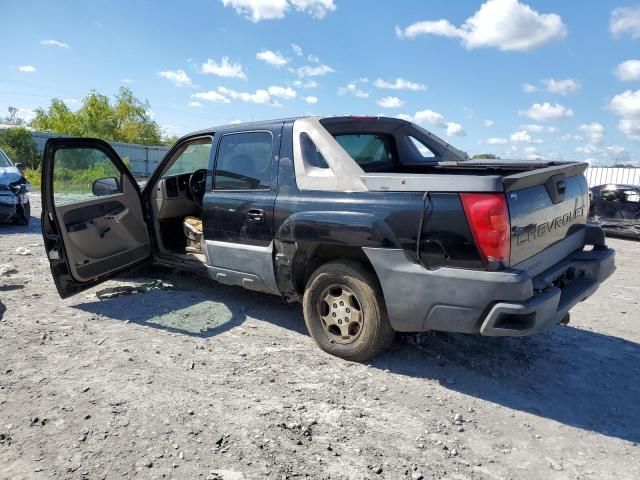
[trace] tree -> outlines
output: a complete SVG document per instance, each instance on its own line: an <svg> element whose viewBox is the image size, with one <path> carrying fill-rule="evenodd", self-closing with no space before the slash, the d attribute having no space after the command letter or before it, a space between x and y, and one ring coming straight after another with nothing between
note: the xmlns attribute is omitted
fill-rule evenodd
<svg viewBox="0 0 640 480"><path fill-rule="evenodd" d="M16 163L22 163L31 168L37 168L40 162L40 159L30 131L23 127L19 126L14 128L0 129L0 148Z"/></svg>
<svg viewBox="0 0 640 480"><path fill-rule="evenodd" d="M9 125L13 125L20 126L26 124L23 118L17 116L18 110L16 107L10 106L9 105L8 110L9 115L4 118L0 118L0 122Z"/></svg>
<svg viewBox="0 0 640 480"><path fill-rule="evenodd" d="M484 153L480 154L477 154L473 155L472 159L500 159L500 157L493 154L489 154Z"/></svg>
<svg viewBox="0 0 640 480"><path fill-rule="evenodd" d="M61 99L53 99L47 110L40 108L36 109L35 117L31 125L35 130L46 131L65 135L101 138L108 141L117 141L150 145L158 145L162 142L161 130L158 124L151 119L149 103L136 98L130 89L122 87L116 96L113 105L108 97L93 90L84 98L80 109L73 113Z"/></svg>

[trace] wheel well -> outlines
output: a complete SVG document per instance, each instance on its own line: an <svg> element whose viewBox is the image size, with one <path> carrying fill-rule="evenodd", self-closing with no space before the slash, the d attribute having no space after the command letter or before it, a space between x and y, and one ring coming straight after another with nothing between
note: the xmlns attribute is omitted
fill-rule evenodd
<svg viewBox="0 0 640 480"><path fill-rule="evenodd" d="M315 270L322 265L334 260L345 259L356 261L372 271L375 276L375 272L368 258L361 247L330 244L303 243L298 245L297 251L293 261L293 274L297 293L302 295L309 279Z"/></svg>

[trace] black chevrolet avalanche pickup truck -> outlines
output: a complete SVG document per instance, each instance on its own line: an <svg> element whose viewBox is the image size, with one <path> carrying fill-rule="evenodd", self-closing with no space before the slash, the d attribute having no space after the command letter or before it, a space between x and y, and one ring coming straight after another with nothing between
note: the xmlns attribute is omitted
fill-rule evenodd
<svg viewBox="0 0 640 480"><path fill-rule="evenodd" d="M569 309L592 294L614 270L614 251L606 246L602 228L587 224L588 192L583 163L469 160L465 154L419 126L403 120L380 117L306 117L223 126L199 131L181 138L164 157L142 189L113 149L105 141L61 137L47 141L42 172L43 234L52 274L61 297L67 297L148 261L198 273L219 282L278 295L288 302L301 301L308 331L323 351L351 360L363 362L387 348L396 332L442 331L493 336L526 336L569 321ZM68 177L74 169L96 177L88 180L86 189L69 187Z"/></svg>

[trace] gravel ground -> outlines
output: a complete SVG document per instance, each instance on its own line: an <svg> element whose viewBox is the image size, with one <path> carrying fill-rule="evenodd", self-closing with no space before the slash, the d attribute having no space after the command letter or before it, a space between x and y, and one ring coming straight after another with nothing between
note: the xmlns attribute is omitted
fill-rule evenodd
<svg viewBox="0 0 640 480"><path fill-rule="evenodd" d="M108 282L107 286L136 285L159 277L175 287L99 301L95 294L102 286L62 301L55 291L42 245L39 222L35 217L29 227L0 226L0 264L11 263L16 271L0 275L0 478L24 479L63 478L295 479L299 478L474 479L640 479L640 265L640 242L609 240L617 250L618 271L594 296L573 310L571 324L531 338L505 339L435 333L399 336L391 350L368 365L348 363L321 352L306 333L299 305L286 306L277 297L249 292L176 273L148 271L131 278ZM25 256L15 252L20 245L31 251ZM38 198L34 198L34 216L40 213Z"/></svg>

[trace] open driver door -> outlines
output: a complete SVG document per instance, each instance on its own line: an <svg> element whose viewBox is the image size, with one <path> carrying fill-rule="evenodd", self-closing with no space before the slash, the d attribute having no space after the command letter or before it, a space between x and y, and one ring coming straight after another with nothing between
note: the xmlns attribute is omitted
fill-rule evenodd
<svg viewBox="0 0 640 480"><path fill-rule="evenodd" d="M151 260L152 250L141 198L140 188L125 164L109 144L101 140L80 138L58 138L48 140L45 147L42 169L42 228L44 243L56 287L61 297L65 298L96 285L115 275Z"/></svg>

